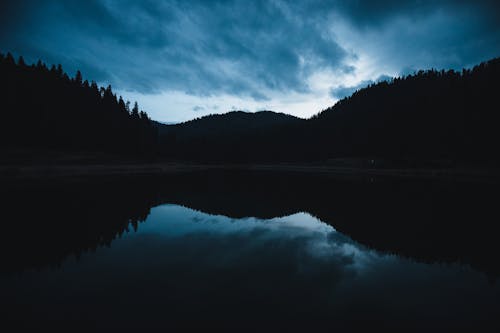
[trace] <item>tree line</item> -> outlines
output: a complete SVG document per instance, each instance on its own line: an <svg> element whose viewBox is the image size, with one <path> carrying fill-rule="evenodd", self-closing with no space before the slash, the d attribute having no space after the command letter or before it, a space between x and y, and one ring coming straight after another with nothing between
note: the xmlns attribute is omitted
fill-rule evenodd
<svg viewBox="0 0 500 333"><path fill-rule="evenodd" d="M163 159L226 163L243 162L305 162L336 163L340 160L371 161L371 166L407 166L411 167L432 166L478 165L499 166L500 158L497 149L500 139L497 93L497 81L500 76L500 57L480 64L471 69L443 71L429 70L373 84L356 92L307 120L270 112L252 114L234 112L221 116L210 116L177 125L166 125L151 121L136 103L132 106L113 93L111 86L105 88L83 79L79 70L72 79L63 70L61 65L48 67L42 61L28 66L21 56L16 62L10 53L0 56L0 91L2 119L0 123L0 146L7 151L27 151L100 152L134 156L152 156Z"/></svg>
<svg viewBox="0 0 500 333"><path fill-rule="evenodd" d="M305 121L277 122L271 126L260 126L259 130L247 131L234 113L232 123L240 125L224 137L223 130L208 136L205 131L195 131L196 121L178 125L171 125L161 130L160 142L162 154L178 159L224 162L307 162L336 163L340 160L368 161L377 166L407 166L411 167L469 165L499 165L500 158L496 151L500 140L498 103L496 95L500 73L500 57L460 72L429 70L373 84L354 93ZM231 119L225 119L226 123L231 124Z"/></svg>
<svg viewBox="0 0 500 333"><path fill-rule="evenodd" d="M65 73L61 65L53 65L49 67L41 61L31 65L27 64L21 55L16 62L9 52L7 55L0 54L0 93L2 120L0 124L0 146L7 150L73 152L99 152L126 155L146 155L154 153L156 148L157 133L147 114L139 109L137 102L132 106L114 93L110 85L105 88L99 86L93 81L84 80L80 71L72 78Z"/></svg>
<svg viewBox="0 0 500 333"><path fill-rule="evenodd" d="M314 148L312 153L322 157L349 156L359 157L364 156L383 159L397 159L401 161L430 160L448 161L452 163L498 164L500 160L497 150L500 142L498 102L496 96L498 88L497 82L500 75L500 57L460 72L452 70L447 71L427 70L373 85L358 91L315 116L310 120L310 130L317 134L316 140L327 143L329 151L324 153Z"/></svg>

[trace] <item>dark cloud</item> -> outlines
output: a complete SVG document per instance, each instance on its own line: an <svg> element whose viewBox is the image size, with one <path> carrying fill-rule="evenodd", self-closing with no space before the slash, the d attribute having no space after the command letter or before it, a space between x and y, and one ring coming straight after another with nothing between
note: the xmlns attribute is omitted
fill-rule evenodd
<svg viewBox="0 0 500 333"><path fill-rule="evenodd" d="M449 13L464 11L480 13L481 16L489 20L498 20L500 17L500 3L495 0L378 0L374 1L366 0L355 0L353 1L336 1L330 5L330 9L337 10L354 24L359 27L371 28L386 24L395 18L406 17L415 20L419 20L437 11L445 11ZM325 3L322 1L316 1L320 3Z"/></svg>
<svg viewBox="0 0 500 333"><path fill-rule="evenodd" d="M378 1L352 1L338 2L338 10L341 16L362 33L369 34L375 38L380 38L380 46L375 54L381 54L385 62L390 62L397 67L424 69L432 67L460 69L500 55L500 2L495 0L438 0L428 1L422 0L416 1L380 0ZM364 45L357 45L361 50Z"/></svg>
<svg viewBox="0 0 500 333"><path fill-rule="evenodd" d="M0 51L10 51L34 61L40 58L50 63L61 63L71 72L81 68L86 77L111 84L122 90L134 90L144 93L175 90L198 96L208 96L221 93L248 97L258 101L268 101L272 92L309 92L308 78L315 72L326 70L344 75L358 71L354 64L358 53L362 53L368 47L363 39L357 40L347 47L342 42L344 38L331 29L339 20L347 23L354 32L379 43L369 51L384 64L398 69L435 67L456 68L473 64L500 54L500 6L498 1L489 0L477 1L466 0L408 1L389 0L377 1L331 1L321 0L299 1L266 0L246 1L233 0L195 1L113 0L104 1L48 0L43 2L29 0L25 1L2 1L0 9ZM346 95L353 87L338 87L332 91L332 96Z"/></svg>
<svg viewBox="0 0 500 333"><path fill-rule="evenodd" d="M308 20L300 13L286 13L286 5L268 1L192 1L188 2L166 1L53 1L42 5L31 3L32 11L30 19L33 24L13 27L9 36L2 38L2 49L25 54L33 59L46 55L48 50L59 52L59 57L48 57L47 61L59 61L72 67L86 67L90 69L89 77L96 74L87 64L92 63L101 68L99 72L112 72L113 76L110 81L122 88L150 92L165 89L175 89L198 95L208 95L218 92L234 94L245 94L257 100L269 100L262 89L277 90L307 91L306 77L319 68L334 68L341 66L346 53L332 38L322 33L321 21Z"/></svg>

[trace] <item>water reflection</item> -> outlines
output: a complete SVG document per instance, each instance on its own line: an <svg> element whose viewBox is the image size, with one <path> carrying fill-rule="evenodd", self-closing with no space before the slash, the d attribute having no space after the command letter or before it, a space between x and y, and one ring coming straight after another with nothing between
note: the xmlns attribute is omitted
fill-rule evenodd
<svg viewBox="0 0 500 333"><path fill-rule="evenodd" d="M132 179L125 181L98 180L89 181L76 181L3 184L0 186L2 229L0 236L0 272L11 272L34 268L39 269L49 266L56 267L67 257L73 255L78 257L83 252L94 251L101 246L110 246L113 240L129 228L134 229L148 216L151 208L159 203L154 187L149 188L139 180Z"/></svg>
<svg viewBox="0 0 500 333"><path fill-rule="evenodd" d="M388 182L371 182L276 175L224 175L188 174L162 179L141 179L7 185L0 189L9 194L2 209L4 219L1 248L2 270L0 288L3 321L34 328L58 325L92 330L162 328L226 328L234 330L286 330L337 329L345 331L368 328L411 331L437 331L442 330L495 331L500 310L500 289L495 273L499 267L494 255L493 229L489 223L498 217L487 189L493 185L403 184Z"/></svg>
<svg viewBox="0 0 500 333"><path fill-rule="evenodd" d="M0 238L0 272L9 272L32 268L42 268L48 265L57 266L69 255L79 256L82 252L93 251L100 246L108 245L128 228L134 229L147 217L151 208L164 203L178 204L214 215L222 215L234 218L256 217L266 219L307 212L361 243L372 248L425 262L460 262L487 273L493 280L500 276L500 265L493 254L498 252L497 229L500 213L497 207L497 183L458 183L441 181L368 179L341 179L325 176L259 172L230 172L224 171L177 174L160 178L133 178L68 180L59 182L40 182L33 184L2 184L0 191L3 228Z"/></svg>
<svg viewBox="0 0 500 333"><path fill-rule="evenodd" d="M458 328L469 329L495 324L496 312L499 308L499 287L488 283L485 275L457 265L422 264L367 249L307 213L298 213L290 216L270 219L244 218L238 219L204 213L176 205L162 205L152 209L148 218L136 230L125 233L109 247L99 248L96 252L83 255L79 260L66 260L61 269L32 272L2 278L3 302L12 308L6 313L10 319L30 318L19 322L35 327L45 324L70 324L89 329L110 328L132 329L184 327L191 328L221 327L231 329L309 329L314 328L349 329L384 326L388 329L426 330Z"/></svg>

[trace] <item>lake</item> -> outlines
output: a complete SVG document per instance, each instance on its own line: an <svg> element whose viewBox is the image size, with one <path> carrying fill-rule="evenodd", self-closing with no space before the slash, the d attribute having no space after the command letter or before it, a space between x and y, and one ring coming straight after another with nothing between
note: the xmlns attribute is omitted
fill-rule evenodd
<svg viewBox="0 0 500 333"><path fill-rule="evenodd" d="M499 328L500 292L495 237L484 227L498 222L492 204L485 195L496 187L491 184L463 184L435 182L408 182L368 179L360 180L304 177L300 175L210 174L196 173L162 178L62 181L7 185L2 191L9 196L4 203L0 287L3 321L21 328L55 328L95 330L180 329L225 329L237 331L352 330L377 329L409 331L495 331ZM478 241L477 227L483 237Z"/></svg>

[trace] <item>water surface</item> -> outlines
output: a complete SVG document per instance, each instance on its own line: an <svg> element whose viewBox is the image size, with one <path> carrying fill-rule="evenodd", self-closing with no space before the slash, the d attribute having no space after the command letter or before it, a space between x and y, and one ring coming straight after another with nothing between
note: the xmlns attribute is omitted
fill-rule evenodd
<svg viewBox="0 0 500 333"><path fill-rule="evenodd" d="M497 224L499 220L497 185L492 183L465 183L377 179L348 179L296 174L241 173L224 171L176 174L166 178L90 179L4 184L0 187L2 228L0 235L0 298L2 322L22 328L98 331L134 331L168 329L227 329L231 331L405 331L438 331L499 332L500 297Z"/></svg>
<svg viewBox="0 0 500 333"><path fill-rule="evenodd" d="M499 308L499 286L488 280L485 274L457 264L427 264L371 250L357 243L306 212L270 219L248 218L232 218L221 215L212 215L174 204L162 204L152 209L145 222L139 224L135 232L133 224L108 247L99 247L96 251L65 259L59 268L27 271L2 277L2 303L8 307L6 314L12 319L20 319L23 325L38 327L42 324L68 325L72 327L123 329L142 328L206 328L211 327L261 329L337 328L350 329L378 327L433 331L438 329L485 330L488 325L495 325Z"/></svg>

